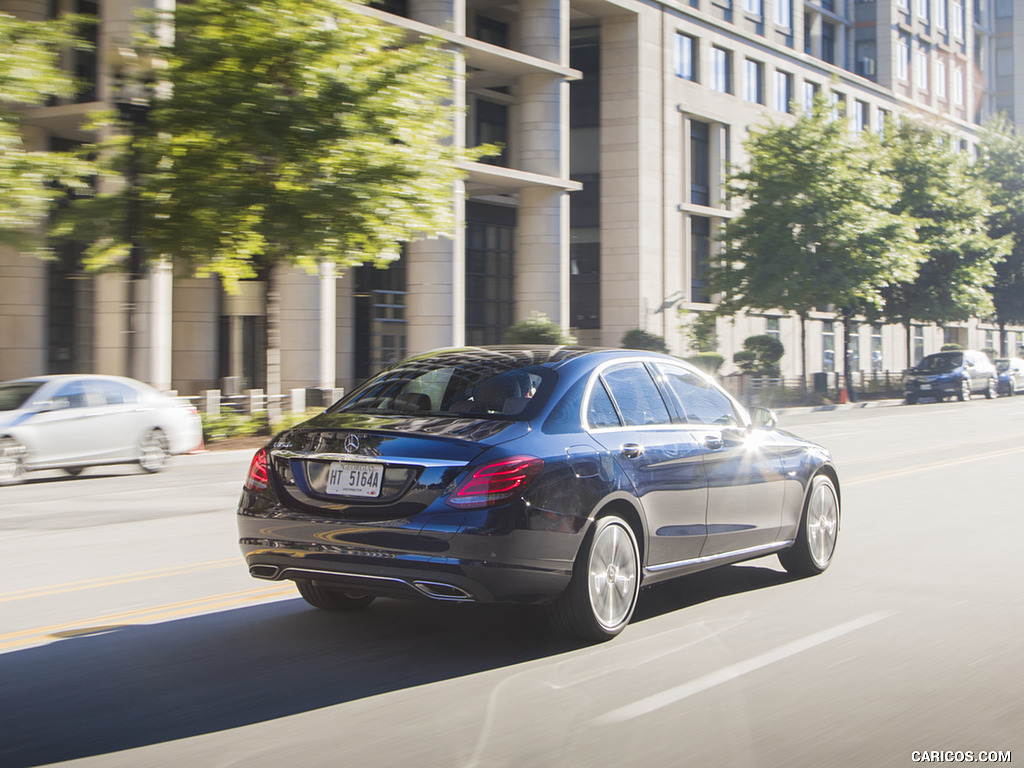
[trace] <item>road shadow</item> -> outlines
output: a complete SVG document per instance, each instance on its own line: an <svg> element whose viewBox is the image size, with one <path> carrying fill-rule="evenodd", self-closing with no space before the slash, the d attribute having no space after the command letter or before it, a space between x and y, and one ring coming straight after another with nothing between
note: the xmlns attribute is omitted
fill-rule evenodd
<svg viewBox="0 0 1024 768"><path fill-rule="evenodd" d="M187 738L274 719L378 695L571 652L584 646L554 635L539 608L520 606L466 605L380 599L360 613L340 614L318 611L295 599L153 624L77 628L46 645L0 655L0 766L25 768ZM732 566L644 589L634 621L642 621L731 594L778 585L791 578L779 572L750 565Z"/></svg>

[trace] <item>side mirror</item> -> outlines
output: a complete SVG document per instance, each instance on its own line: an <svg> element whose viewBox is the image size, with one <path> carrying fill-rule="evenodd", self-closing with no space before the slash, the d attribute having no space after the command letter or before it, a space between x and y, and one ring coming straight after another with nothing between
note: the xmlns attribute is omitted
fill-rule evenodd
<svg viewBox="0 0 1024 768"><path fill-rule="evenodd" d="M40 402L36 406L36 413L44 413L62 410L68 408L70 403L65 399L61 399L59 400L48 400Z"/></svg>
<svg viewBox="0 0 1024 768"><path fill-rule="evenodd" d="M750 413L754 427L760 429L772 429L777 425L778 421L776 414L772 410L759 406L755 406Z"/></svg>

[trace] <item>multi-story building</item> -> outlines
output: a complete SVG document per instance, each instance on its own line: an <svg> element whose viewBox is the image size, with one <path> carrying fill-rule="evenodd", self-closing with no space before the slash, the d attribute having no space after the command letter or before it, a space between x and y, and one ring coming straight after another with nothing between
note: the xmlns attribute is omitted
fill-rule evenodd
<svg viewBox="0 0 1024 768"><path fill-rule="evenodd" d="M410 243L393 268L282 274L282 386L348 386L404 354L440 346L499 342L507 326L538 311L571 329L581 342L617 346L626 332L638 328L663 336L675 353L689 352L688 320L714 306L704 279L717 225L738 213L721 189L728 164L742 165L748 127L787 120L820 91L840 105L852 131L875 131L893 114L941 125L967 152L973 149L982 121L999 110L1024 121L1024 60L1024 13L1008 0L517 0L388 0L364 11L414 32L443 36L459 51L455 103L465 109L455 132L456 142L503 144L501 156L464 165L465 179L452 194L459 226L453 239ZM169 266L152 267L146 274L134 332L146 342L127 371L126 282L123 274L86 275L73 252L48 263L0 250L0 378L67 370L124 373L191 394L228 380L261 387L265 336L262 286L249 281L237 295L225 294L215 280L173 274ZM31 146L56 148L90 138L80 128L87 113L115 99L106 53L127 37L134 0L0 0L0 11L37 18L68 10L98 16L95 54L76 54L67 62L87 84L77 99L26 113L26 139ZM800 324L786 315L769 313L719 321L717 345L728 361L747 335L769 333L784 341L784 374L799 373ZM860 370L903 369L908 364L906 329L861 325L853 333L853 364ZM946 340L981 348L997 346L996 326L977 320L944 328L916 325L911 332L911 357L936 350ZM837 370L839 322L824 311L810 318L807 371ZM1014 328L1008 345L1015 350L1024 337Z"/></svg>

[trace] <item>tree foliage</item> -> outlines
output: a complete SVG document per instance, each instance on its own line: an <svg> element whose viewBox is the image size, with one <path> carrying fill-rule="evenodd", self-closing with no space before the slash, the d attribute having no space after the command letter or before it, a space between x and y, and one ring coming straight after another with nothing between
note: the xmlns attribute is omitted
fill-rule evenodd
<svg viewBox="0 0 1024 768"><path fill-rule="evenodd" d="M933 130L907 122L886 132L885 147L891 158L890 174L901 190L893 211L915 219L918 239L926 255L914 279L893 283L884 289L884 316L894 321L907 323L912 319L941 323L991 316L994 305L989 291L1008 243L990 237L988 229L991 207L984 190L972 172L967 154L955 150L947 138Z"/></svg>
<svg viewBox="0 0 1024 768"><path fill-rule="evenodd" d="M668 353L669 349L663 337L659 335L640 329L636 329L628 331L624 334L621 340L621 346L626 349L646 350L659 352Z"/></svg>
<svg viewBox="0 0 1024 768"><path fill-rule="evenodd" d="M66 97L74 94L74 81L58 66L60 49L83 44L73 36L73 18L46 22L21 20L0 12L0 244L22 249L36 248L39 255L45 254L41 247L41 227L56 201L62 198L68 190L84 189L89 177L94 171L92 165L69 155L26 148L22 138L20 108L45 105L51 96Z"/></svg>
<svg viewBox="0 0 1024 768"><path fill-rule="evenodd" d="M997 319L1002 327L1009 323L1024 323L1024 137L1016 133L1008 121L1002 118L987 124L981 144L981 155L976 166L979 176L988 186L988 195L993 204L990 220L992 237L1009 238L1005 250L1006 258L995 266L995 278L990 289Z"/></svg>
<svg viewBox="0 0 1024 768"><path fill-rule="evenodd" d="M149 40L149 54L165 64L143 136L135 136L139 175L140 235L150 258L168 257L200 274L217 274L229 287L239 279L265 276L271 265L296 264L312 269L322 260L346 266L362 263L386 263L399 257L401 244L416 237L449 235L453 231L452 190L458 175L457 150L449 139L453 126L451 55L435 40L408 41L404 32L330 0L198 0L178 4L171 18L155 20L174 28L173 41ZM128 253L121 224L129 191L122 188L96 197L80 208L74 231L94 243L88 253L92 266L108 266ZM123 139L112 145L113 173L123 170L127 150Z"/></svg>
<svg viewBox="0 0 1024 768"><path fill-rule="evenodd" d="M781 341L770 335L762 334L747 337L743 343L743 349L734 354L733 359L739 368L745 372L768 376L779 376L779 363L784 353L784 347Z"/></svg>
<svg viewBox="0 0 1024 768"><path fill-rule="evenodd" d="M535 312L528 318L514 324L507 329L503 337L503 344L538 344L571 345L576 344L576 338L567 332L562 327L542 313Z"/></svg>
<svg viewBox="0 0 1024 768"><path fill-rule="evenodd" d="M792 125L774 125L753 132L746 144L750 165L730 179L730 192L746 203L742 213L724 226L723 247L710 274L711 289L723 296L718 311L726 315L742 309L779 309L794 312L805 318L812 309L834 307L847 320L858 314L872 314L883 306L883 290L893 283L913 280L922 257L911 218L891 211L900 191L886 166L887 157L870 141L850 135L846 121L835 119L829 106L820 97L811 110L800 115Z"/></svg>

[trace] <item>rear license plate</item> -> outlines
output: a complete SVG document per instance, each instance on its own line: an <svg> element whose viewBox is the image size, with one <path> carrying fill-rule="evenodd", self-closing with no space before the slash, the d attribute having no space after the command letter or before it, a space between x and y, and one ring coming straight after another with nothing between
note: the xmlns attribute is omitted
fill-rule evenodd
<svg viewBox="0 0 1024 768"><path fill-rule="evenodd" d="M931 384L921 384L920 387L921 390L931 390L932 387Z"/></svg>
<svg viewBox="0 0 1024 768"><path fill-rule="evenodd" d="M328 494L374 498L380 496L383 469L381 465L365 463L334 462L329 469L326 490Z"/></svg>

